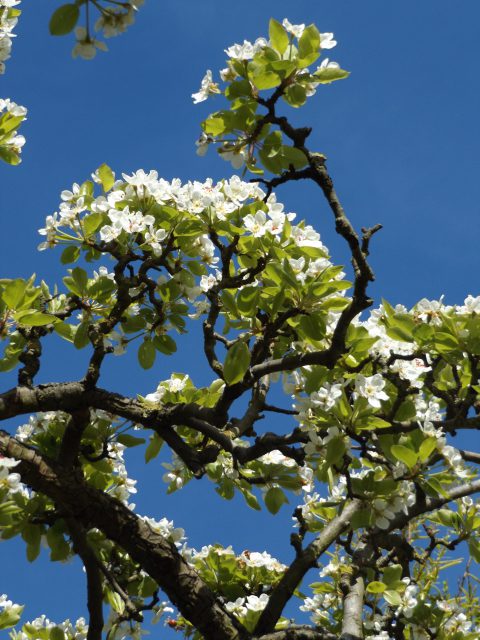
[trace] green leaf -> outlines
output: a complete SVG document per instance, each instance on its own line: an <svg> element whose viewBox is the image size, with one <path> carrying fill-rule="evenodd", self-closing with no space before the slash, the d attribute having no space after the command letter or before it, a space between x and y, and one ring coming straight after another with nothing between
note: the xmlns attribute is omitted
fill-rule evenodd
<svg viewBox="0 0 480 640"><path fill-rule="evenodd" d="M159 453L162 447L164 441L155 432L150 438L150 442L146 449L145 454L145 462L147 463L156 457Z"/></svg>
<svg viewBox="0 0 480 640"><path fill-rule="evenodd" d="M223 498L227 500L233 499L235 492L235 486L232 480L227 478L222 480L220 484L216 487L215 491Z"/></svg>
<svg viewBox="0 0 480 640"><path fill-rule="evenodd" d="M299 84L293 84L288 87L284 95L284 97L287 102L291 106L296 108L302 106L307 101L306 89Z"/></svg>
<svg viewBox="0 0 480 640"><path fill-rule="evenodd" d="M108 602L114 611L119 614L122 614L125 608L125 602L118 593L107 590L107 598Z"/></svg>
<svg viewBox="0 0 480 640"><path fill-rule="evenodd" d="M237 341L228 351L224 363L223 372L225 381L229 386L242 381L250 365L251 355L247 344L242 341Z"/></svg>
<svg viewBox="0 0 480 640"><path fill-rule="evenodd" d="M319 30L312 24L305 28L298 42L298 55L300 59L310 58L313 54L319 54L321 40Z"/></svg>
<svg viewBox="0 0 480 640"><path fill-rule="evenodd" d="M270 42L273 48L281 55L285 52L288 46L289 42L289 38L287 33L283 26L279 22L272 18L269 23L269 34Z"/></svg>
<svg viewBox="0 0 480 640"><path fill-rule="evenodd" d="M266 506L270 513L276 514L284 503L288 503L288 499L282 490L278 487L271 487L267 492L264 498Z"/></svg>
<svg viewBox="0 0 480 640"><path fill-rule="evenodd" d="M225 95L227 99L232 100L236 98L246 96L250 96L252 92L252 88L248 80L243 79L231 82L225 91Z"/></svg>
<svg viewBox="0 0 480 640"><path fill-rule="evenodd" d="M23 312L15 314L15 318L18 323L27 326L44 326L50 324L54 324L60 321L54 316L40 312L32 311L28 312Z"/></svg>
<svg viewBox="0 0 480 640"><path fill-rule="evenodd" d="M374 430L391 427L390 423L378 417L379 416L370 415L355 421L355 428L363 430Z"/></svg>
<svg viewBox="0 0 480 640"><path fill-rule="evenodd" d="M401 579L402 575L402 569L401 565L397 564L393 564L385 568L383 572L383 582L390 586L397 583Z"/></svg>
<svg viewBox="0 0 480 640"><path fill-rule="evenodd" d="M318 69L313 75L318 83L324 84L328 84L335 81L345 79L350 75L350 72L337 67L326 67Z"/></svg>
<svg viewBox="0 0 480 640"><path fill-rule="evenodd" d="M0 158L6 163L14 166L19 164L21 162L20 155L9 147L0 145Z"/></svg>
<svg viewBox="0 0 480 640"><path fill-rule="evenodd" d="M113 186L115 181L115 177L111 168L107 164L103 163L97 170L97 173L101 181L102 186L105 192L109 191Z"/></svg>
<svg viewBox="0 0 480 640"><path fill-rule="evenodd" d="M342 459L346 449L345 443L343 437L334 437L327 443L326 461L329 466L334 465Z"/></svg>
<svg viewBox="0 0 480 640"><path fill-rule="evenodd" d="M400 594L396 591L390 590L386 590L383 594L384 599L391 605L397 607L401 605L402 603L402 599Z"/></svg>
<svg viewBox="0 0 480 640"><path fill-rule="evenodd" d="M65 640L66 638L64 631L59 627L57 626L50 629L50 636L49 640Z"/></svg>
<svg viewBox="0 0 480 640"><path fill-rule="evenodd" d="M166 334L154 337L153 340L154 345L157 350L166 355L171 355L177 351L177 346L175 340Z"/></svg>
<svg viewBox="0 0 480 640"><path fill-rule="evenodd" d="M353 530L369 526L371 522L371 513L370 509L363 509L354 513L351 520L351 526Z"/></svg>
<svg viewBox="0 0 480 640"><path fill-rule="evenodd" d="M28 285L26 281L21 279L17 279L11 281L6 284L2 294L2 299L10 309L17 309L23 299Z"/></svg>
<svg viewBox="0 0 480 640"><path fill-rule="evenodd" d="M22 122L25 118L25 115L14 116L12 113L6 112L1 116L0 121L0 136L7 137L6 134L13 132Z"/></svg>
<svg viewBox="0 0 480 640"><path fill-rule="evenodd" d="M68 264L73 263L77 261L80 255L80 248L74 245L70 245L64 249L61 255L61 264Z"/></svg>
<svg viewBox="0 0 480 640"><path fill-rule="evenodd" d="M89 335L88 337L89 326L90 326L88 322L83 322L77 326L74 337L73 341L74 345L77 349L81 349L90 344Z"/></svg>
<svg viewBox="0 0 480 640"><path fill-rule="evenodd" d="M480 564L480 542L474 538L470 538L468 542L468 546L470 554L470 555L475 561L475 562Z"/></svg>
<svg viewBox="0 0 480 640"><path fill-rule="evenodd" d="M251 491L244 489L242 489L242 493L248 506L253 509L259 511L261 510L261 508L256 497Z"/></svg>
<svg viewBox="0 0 480 640"><path fill-rule="evenodd" d="M39 537L38 540L31 543L28 543L26 547L26 555L27 559L29 562L33 562L38 556L40 552L40 546L41 546L40 542L41 542Z"/></svg>
<svg viewBox="0 0 480 640"><path fill-rule="evenodd" d="M138 349L138 360L140 364L143 369L150 369L153 365L155 361L156 354L156 350L153 341L149 339L145 339Z"/></svg>
<svg viewBox="0 0 480 640"><path fill-rule="evenodd" d="M298 326L305 335L305 336L311 340L317 341L322 340L325 336L326 330L326 326L324 318L317 314L312 315L305 315L301 317L298 323Z"/></svg>
<svg viewBox="0 0 480 640"><path fill-rule="evenodd" d="M216 136L220 135L226 131L227 127L223 116L217 115L213 115L208 118L202 123L202 127L205 133L210 134Z"/></svg>
<svg viewBox="0 0 480 640"><path fill-rule="evenodd" d="M88 236L92 235L99 228L103 221L104 217L102 213L98 212L95 212L83 218L82 223L85 235Z"/></svg>
<svg viewBox="0 0 480 640"><path fill-rule="evenodd" d="M408 468L411 469L415 466L418 460L418 454L411 449L403 445L399 444L394 444L396 445L392 445L391 450L392 455L398 460L407 465Z"/></svg>
<svg viewBox="0 0 480 640"><path fill-rule="evenodd" d="M0 613L0 630L10 628L16 625L20 619L24 606L16 606L16 607L12 607L5 610Z"/></svg>
<svg viewBox="0 0 480 640"><path fill-rule="evenodd" d="M420 446L419 451L419 458L422 462L426 462L430 457L432 453L436 450L437 443L437 439L433 437L428 437L430 438L425 439Z"/></svg>
<svg viewBox="0 0 480 640"><path fill-rule="evenodd" d="M274 88L280 85L281 81L281 78L279 74L273 71L268 70L263 67L255 72L254 72L252 76L252 80L257 89L261 90L265 90Z"/></svg>
<svg viewBox="0 0 480 640"><path fill-rule="evenodd" d="M55 11L51 17L49 25L50 34L56 36L65 35L71 32L76 25L79 17L79 8L77 4L66 4L61 6Z"/></svg>
<svg viewBox="0 0 480 640"><path fill-rule="evenodd" d="M289 169L292 164L295 169L299 169L305 166L308 161L306 155L299 149L292 147L284 145L282 148L282 161L284 168Z"/></svg>
<svg viewBox="0 0 480 640"><path fill-rule="evenodd" d="M413 418L416 414L416 410L415 403L411 400L405 400L400 407L395 415L395 421L402 422L407 421Z"/></svg>
<svg viewBox="0 0 480 640"><path fill-rule="evenodd" d="M125 446L129 448L137 446L145 443L146 442L145 438L138 437L125 433L123 433L117 437L117 441Z"/></svg>
<svg viewBox="0 0 480 640"><path fill-rule="evenodd" d="M258 310L258 300L260 292L258 287L249 286L251 287L243 287L241 291L239 291L237 298L237 306L239 310L243 316L254 317Z"/></svg>
<svg viewBox="0 0 480 640"><path fill-rule="evenodd" d="M371 581L367 586L366 591L370 593L382 593L386 590L386 586L383 582L377 581Z"/></svg>
<svg viewBox="0 0 480 640"><path fill-rule="evenodd" d="M458 519L458 515L454 512L449 509L439 509L436 513L432 514L440 523L447 527L452 527L456 523Z"/></svg>

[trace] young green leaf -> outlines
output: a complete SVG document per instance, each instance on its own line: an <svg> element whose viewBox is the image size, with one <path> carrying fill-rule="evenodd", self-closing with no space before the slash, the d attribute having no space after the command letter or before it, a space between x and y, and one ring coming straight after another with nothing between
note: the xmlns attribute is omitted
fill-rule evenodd
<svg viewBox="0 0 480 640"><path fill-rule="evenodd" d="M250 365L251 355L247 344L242 341L237 341L228 351L225 359L223 371L225 381L229 386L242 381Z"/></svg>
<svg viewBox="0 0 480 640"><path fill-rule="evenodd" d="M269 34L270 42L273 47L278 53L282 55L286 50L288 46L289 42L289 38L287 33L283 26L279 22L272 18L269 23Z"/></svg>
<svg viewBox="0 0 480 640"><path fill-rule="evenodd" d="M416 464L418 460L418 454L411 449L403 445L397 444L396 445L392 445L391 450L392 455L398 460L405 464L411 470Z"/></svg>
<svg viewBox="0 0 480 640"><path fill-rule="evenodd" d="M114 174L112 170L107 164L103 163L97 170L97 173L101 181L102 186L105 192L109 191L113 186L115 179Z"/></svg>
<svg viewBox="0 0 480 640"><path fill-rule="evenodd" d="M73 30L77 23L79 16L79 6L76 4L65 4L56 9L51 17L49 24L49 28L51 35L59 36L68 34Z"/></svg>
<svg viewBox="0 0 480 640"><path fill-rule="evenodd" d="M156 350L153 341L149 339L145 339L141 344L138 350L138 360L140 364L143 369L150 369L153 365L155 361L156 354Z"/></svg>
<svg viewBox="0 0 480 640"><path fill-rule="evenodd" d="M264 500L265 500L265 504L270 513L276 514L284 503L288 503L288 500L284 492L278 487L272 487L266 492Z"/></svg>

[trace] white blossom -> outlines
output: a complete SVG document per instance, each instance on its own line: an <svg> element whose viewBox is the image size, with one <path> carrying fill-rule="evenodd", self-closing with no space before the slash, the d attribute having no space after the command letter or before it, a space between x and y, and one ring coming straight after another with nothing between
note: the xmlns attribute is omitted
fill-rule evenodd
<svg viewBox="0 0 480 640"><path fill-rule="evenodd" d="M356 376L355 387L356 391L360 397L366 398L371 407L379 409L381 406L381 402L389 399L388 395L383 390L385 386L385 381L380 374L376 374L367 378L360 374Z"/></svg>
<svg viewBox="0 0 480 640"><path fill-rule="evenodd" d="M211 95L220 93L220 91L217 83L213 82L212 74L211 70L207 70L205 75L201 82L201 86L198 92L192 94L192 98L195 105L206 100Z"/></svg>

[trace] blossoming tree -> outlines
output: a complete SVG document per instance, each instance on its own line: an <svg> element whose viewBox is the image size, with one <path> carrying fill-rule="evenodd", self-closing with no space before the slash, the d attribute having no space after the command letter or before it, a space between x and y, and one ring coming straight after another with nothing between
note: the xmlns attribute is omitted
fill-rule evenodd
<svg viewBox="0 0 480 640"><path fill-rule="evenodd" d="M28 560L34 561L44 540L54 562L79 556L85 568L89 621L54 623L43 617L28 623L21 620L22 607L0 596L0 629L8 629L12 640L94 640L139 637L143 622L165 616L170 626L188 636L216 640L401 640L475 640L480 634L474 563L480 562L480 509L473 496L480 490L479 453L454 447L457 432L480 428L480 295L453 307L423 299L411 309L384 301L373 310L367 287L374 277L368 261L370 241L381 225L355 232L338 198L323 155L308 149L309 127L294 127L280 111L283 102L298 108L320 87L349 75L322 54L336 45L333 34L320 34L316 27L270 21L268 38L229 47L221 87L209 70L192 98L198 103L214 95L224 96L223 108L203 121L198 153L212 145L250 180L234 177L218 182L167 182L154 171L117 176L104 164L88 180L62 192L58 211L47 217L39 249L56 248L67 271L59 288L31 278L0 281L1 371L17 370L18 384L0 395L0 418L24 420L15 432L0 431L0 537L24 539ZM128 476L123 452L133 446L145 447L145 462L155 461L162 447L173 455L165 475L169 491L178 491L192 479L214 482L220 500L241 496L253 510L265 508L274 514L294 502L291 564L283 565L265 551L236 552L218 545L190 549L183 530L139 513L128 501L136 483ZM149 370L160 357L164 368L193 321L203 323L203 352L212 377L209 386L198 388L187 372L173 374L138 397L126 397L102 386L100 378L104 361L137 348L139 366ZM317 231L285 210L273 190L287 182L312 181L330 207L335 226L351 253L352 283L332 260ZM37 385L43 343L55 337L89 353L89 364L81 379ZM17 163L21 140L15 132L26 110L3 99L0 152L4 161ZM114 11L102 10L98 25L108 36L123 30L139 2L115 3ZM52 18L51 31L59 35L73 30L85 1L60 7ZM7 58L19 0L0 0L3 61ZM462 545L471 556L457 589L440 573L456 562ZM86 27L78 31L74 53L90 59L99 46ZM275 415L292 421L289 431L276 429ZM297 620L284 610L292 599L299 603Z"/></svg>

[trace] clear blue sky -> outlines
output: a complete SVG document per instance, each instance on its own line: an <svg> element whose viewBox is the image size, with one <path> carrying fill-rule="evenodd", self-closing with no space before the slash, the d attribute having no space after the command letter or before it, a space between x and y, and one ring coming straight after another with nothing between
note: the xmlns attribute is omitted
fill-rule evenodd
<svg viewBox="0 0 480 640"><path fill-rule="evenodd" d="M339 44L329 56L351 71L350 79L320 89L306 108L292 114L296 122L313 126L312 148L327 155L330 170L345 208L357 228L381 222L385 229L373 239L371 260L378 278L371 290L375 298L410 305L422 297L436 298L445 293L447 303L461 302L468 293L478 294L479 253L478 236L480 211L479 148L480 76L478 72L480 9L479 1L415 0L392 1L378 0L245 0L238 2L219 0L147 0L130 32L109 41L110 51L91 62L71 59L72 37L51 38L47 28L50 13L60 4L54 0L25 1L11 60L1 81L0 97L10 97L30 110L22 132L28 137L22 165L16 168L0 165L2 228L0 239L1 277L29 276L33 271L50 282L61 279L58 251L37 253L38 233L46 215L56 210L60 191L85 178L104 161L120 172L156 168L166 179L218 179L231 173L231 168L211 151L205 160L196 157L194 144L202 117L215 108L215 100L195 107L190 98L208 67L215 71L225 66L223 49L233 43L267 34L268 17L289 18L291 22L315 22L321 31L334 31ZM157 517L167 516L186 529L193 547L217 541L233 544L236 550L265 548L289 562L290 508L286 509L275 519L268 514L254 514L241 504L222 503L206 480L190 484L182 493L166 497L160 465L153 463L145 470L133 465L131 475L139 479L138 511ZM26 615L30 619L43 612L54 620L75 619L84 609L83 575L77 565L48 567L47 553L30 568L16 542L3 543L0 589L16 601L28 604ZM126 393L148 393L174 369L192 373L199 382L204 370L190 370L196 332L190 334L177 358L131 378L134 359L115 360L102 384ZM299 183L277 194L288 206L317 227L338 264L348 259L344 246L335 238L328 210L317 191ZM67 371L62 351L51 345L39 381L75 379L83 369L86 353L72 359ZM160 628L151 638L164 636ZM14 382L6 375L4 387Z"/></svg>

